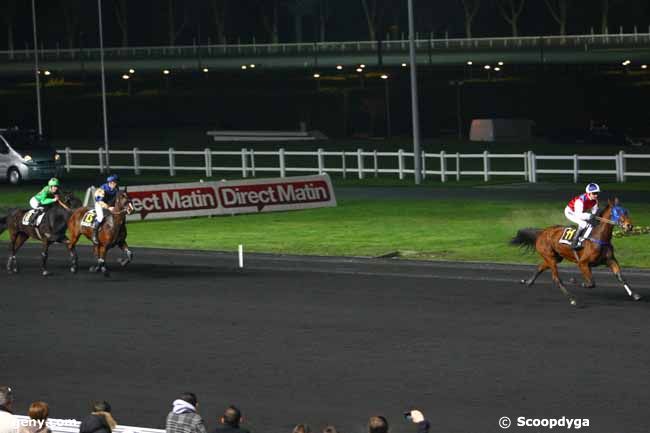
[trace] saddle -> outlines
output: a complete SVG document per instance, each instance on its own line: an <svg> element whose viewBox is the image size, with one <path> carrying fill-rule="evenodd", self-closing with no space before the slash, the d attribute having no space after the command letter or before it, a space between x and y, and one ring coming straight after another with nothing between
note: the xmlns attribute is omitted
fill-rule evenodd
<svg viewBox="0 0 650 433"><path fill-rule="evenodd" d="M37 227L41 224L46 212L45 210L37 209L31 209L24 214L21 222L23 226L32 227Z"/></svg>

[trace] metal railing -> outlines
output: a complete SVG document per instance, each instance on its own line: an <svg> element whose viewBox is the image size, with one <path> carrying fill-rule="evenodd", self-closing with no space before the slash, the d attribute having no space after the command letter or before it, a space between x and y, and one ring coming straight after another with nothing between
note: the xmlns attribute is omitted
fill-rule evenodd
<svg viewBox="0 0 650 433"><path fill-rule="evenodd" d="M408 51L408 40L401 40L325 42L301 43L259 44L255 43L245 44L213 45L159 46L125 47L104 48L105 59L125 59L218 57L300 55L309 55L313 56L334 54L376 53L380 42L385 53ZM626 33L598 35L594 34L579 35L476 38L434 38L432 34L427 38L416 38L416 49L439 50L474 50L552 48L590 47L643 46L650 45L650 27L647 33ZM91 59L99 59L100 53L99 48L51 49L40 48L38 56L44 60ZM33 49L0 51L0 61L21 61L33 58Z"/></svg>
<svg viewBox="0 0 650 433"><path fill-rule="evenodd" d="M295 173L340 174L343 178L354 176L363 179L368 176L395 175L401 179L414 174L413 163L414 154L401 149L393 152L366 151L360 148L355 151L328 151L321 149L314 151L288 151L282 148L275 151L256 151L248 148L237 151L215 151L208 148L201 151L176 150L172 148L165 150L141 150L137 147L130 150L112 150L110 154L113 164L108 168L105 149L77 150L69 147L58 151L65 159L64 165L67 172L74 170L98 170L104 174L109 170L127 170L139 175L146 171L163 171L174 177L179 172L202 172L208 178L220 172L241 173L242 178L255 177L259 173L268 173L282 177ZM605 175L613 177L619 182L625 182L628 177L650 177L649 164L637 164L637 171L628 166L629 160L650 160L650 154L628 154L622 151L612 155L599 156L587 155L538 155L531 151L520 153L503 154L487 152L467 154L442 152L435 153L421 152L423 178L437 176L441 182L447 182L451 177L458 181L463 177L480 176L486 182L497 176L517 177L534 184L541 175L569 176L576 183L581 175ZM149 159L148 165L142 159Z"/></svg>

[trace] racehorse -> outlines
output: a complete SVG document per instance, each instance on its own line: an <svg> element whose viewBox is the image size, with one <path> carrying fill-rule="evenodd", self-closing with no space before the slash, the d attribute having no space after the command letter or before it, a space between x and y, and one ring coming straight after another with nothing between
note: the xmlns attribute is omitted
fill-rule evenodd
<svg viewBox="0 0 650 433"><path fill-rule="evenodd" d="M126 191L120 191L115 200L115 205L109 208L104 221L99 230L98 239L99 243L94 246L94 254L98 263L90 268L91 272L102 272L105 277L110 276L105 259L108 250L117 245L124 252L125 258L118 261L123 268L132 261L133 253L129 250L127 242L126 215L133 213L133 207ZM83 207L76 210L68 221L68 227L70 238L68 248L71 259L70 271L76 274L78 267L78 258L76 250L76 246L82 234L90 240L93 232L92 224L94 217L89 207Z"/></svg>
<svg viewBox="0 0 650 433"><path fill-rule="evenodd" d="M32 210L14 209L4 218L0 219L0 234L7 228L9 232L10 255L7 262L6 267L8 273L18 273L18 263L15 255L29 237L42 241L41 264L41 271L43 276L51 275L47 268L48 249L55 242L67 242L65 235L68 220L75 209L81 206L82 202L70 192L62 192L60 200L51 205L43 216L41 221L31 225L27 222L30 218L26 214Z"/></svg>
<svg viewBox="0 0 650 433"><path fill-rule="evenodd" d="M558 273L557 264L564 259L576 263L584 278L583 287L590 288L596 287L592 277L591 267L603 264L608 266L625 289L629 296L636 301L640 300L641 296L632 291L622 275L620 266L614 255L614 248L611 242L614 225L618 225L625 232L630 232L633 228L627 210L608 200L608 204L595 219L598 221L591 234L584 242L584 247L578 251L573 250L570 244L560 242L563 237L572 237L577 230L560 226L552 226L545 229L528 228L519 230L516 236L511 240L511 244L530 247L534 247L543 260L538 266L536 271L531 278L520 282L530 287L544 270L551 269L553 281L567 297L572 305L577 305L576 298L570 293L561 280Z"/></svg>

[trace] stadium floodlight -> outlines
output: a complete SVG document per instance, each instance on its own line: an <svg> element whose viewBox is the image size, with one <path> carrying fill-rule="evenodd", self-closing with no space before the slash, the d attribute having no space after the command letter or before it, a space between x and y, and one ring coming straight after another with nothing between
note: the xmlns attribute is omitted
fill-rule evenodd
<svg viewBox="0 0 650 433"><path fill-rule="evenodd" d="M381 79L386 80L390 77L386 74L382 74L381 77Z"/></svg>
<svg viewBox="0 0 650 433"><path fill-rule="evenodd" d="M407 67L407 64L406 63L402 63L401 66L403 67Z"/></svg>
<svg viewBox="0 0 650 433"><path fill-rule="evenodd" d="M623 62L622 63L623 66L627 66L631 64L631 61L630 60L626 60Z"/></svg>
<svg viewBox="0 0 650 433"><path fill-rule="evenodd" d="M471 66L472 64L473 66L473 62L470 60L471 61L467 61L467 65Z"/></svg>
<svg viewBox="0 0 650 433"><path fill-rule="evenodd" d="M208 68L204 68L201 70L205 73L209 72L209 69Z"/></svg>
<svg viewBox="0 0 650 433"><path fill-rule="evenodd" d="M499 61L498 64L499 66L503 66L504 64L504 62L503 61Z"/></svg>
<svg viewBox="0 0 650 433"><path fill-rule="evenodd" d="M319 78L322 76L318 73L314 73L313 76L313 78Z"/></svg>
<svg viewBox="0 0 650 433"><path fill-rule="evenodd" d="M642 69L647 69L648 67L648 65L644 64L642 65L641 66Z"/></svg>
<svg viewBox="0 0 650 433"><path fill-rule="evenodd" d="M48 76L52 74L51 73L49 70L45 70L44 73L44 75Z"/></svg>
<svg viewBox="0 0 650 433"><path fill-rule="evenodd" d="M502 68L496 67L495 66L494 71L499 72L501 69Z"/></svg>
<svg viewBox="0 0 650 433"><path fill-rule="evenodd" d="M129 68L129 73L132 74L136 73L135 72L135 69L131 68L130 70Z"/></svg>
<svg viewBox="0 0 650 433"><path fill-rule="evenodd" d="M491 66L489 65L485 65L484 68L486 70L490 70L491 68Z"/></svg>
<svg viewBox="0 0 650 433"><path fill-rule="evenodd" d="M247 66L246 65L242 65L241 68L242 70L246 70L247 68Z"/></svg>
<svg viewBox="0 0 650 433"><path fill-rule="evenodd" d="M341 65L337 65L336 68L338 70L342 70L343 68L343 66Z"/></svg>
<svg viewBox="0 0 650 433"><path fill-rule="evenodd" d="M257 66L254 64L250 64L250 66L249 64L250 68L254 68Z"/></svg>
<svg viewBox="0 0 650 433"><path fill-rule="evenodd" d="M124 74L123 76L122 74L122 79L125 80L129 80L130 78L130 76L126 74Z"/></svg>
<svg viewBox="0 0 650 433"><path fill-rule="evenodd" d="M163 72L164 75L168 75L170 74L170 70L166 69L164 69Z"/></svg>
<svg viewBox="0 0 650 433"><path fill-rule="evenodd" d="M367 66L364 64L360 64L360 66L359 67L363 69Z"/></svg>
<svg viewBox="0 0 650 433"><path fill-rule="evenodd" d="M356 72L360 73L363 72L363 69L359 67L359 68L356 69Z"/></svg>

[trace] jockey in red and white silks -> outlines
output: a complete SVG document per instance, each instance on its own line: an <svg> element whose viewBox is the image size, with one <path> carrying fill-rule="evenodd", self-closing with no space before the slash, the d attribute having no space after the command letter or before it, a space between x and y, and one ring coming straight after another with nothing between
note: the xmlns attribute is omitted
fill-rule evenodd
<svg viewBox="0 0 650 433"><path fill-rule="evenodd" d="M595 183L591 183L586 186L585 193L575 197L569 202L564 211L565 217L572 222L577 224L580 229L573 242L574 248L577 244L582 234L584 238L588 237L592 228L589 222L593 216L598 212L598 196L600 192L599 186Z"/></svg>

